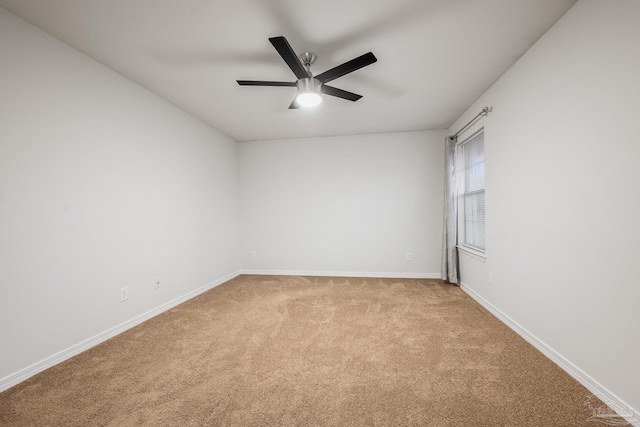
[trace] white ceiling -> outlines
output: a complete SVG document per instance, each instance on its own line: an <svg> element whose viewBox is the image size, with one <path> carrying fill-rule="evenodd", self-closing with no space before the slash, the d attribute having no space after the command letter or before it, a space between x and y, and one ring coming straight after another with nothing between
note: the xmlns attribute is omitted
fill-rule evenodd
<svg viewBox="0 0 640 427"><path fill-rule="evenodd" d="M238 141L421 130L446 128L508 69L530 46L568 10L577 0L145 0L0 0L1 6L213 126ZM323 104L314 109L288 110L296 88L284 87L239 87L235 79L295 81L295 77L269 42L268 37L284 35L296 52L311 51L318 57L311 71L317 74L369 51L376 55L378 62L333 81L331 85L363 95L356 103L325 95Z"/></svg>

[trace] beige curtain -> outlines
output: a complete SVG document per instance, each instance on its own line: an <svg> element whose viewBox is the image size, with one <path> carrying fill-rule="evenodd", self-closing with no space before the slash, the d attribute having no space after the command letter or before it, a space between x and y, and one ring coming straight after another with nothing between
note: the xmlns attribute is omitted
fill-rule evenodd
<svg viewBox="0 0 640 427"><path fill-rule="evenodd" d="M444 213L441 274L442 279L454 284L459 284L458 270L457 237L457 204L455 178L455 146L457 142L457 138L454 134L453 136L447 136L445 140L445 174L444 197Z"/></svg>

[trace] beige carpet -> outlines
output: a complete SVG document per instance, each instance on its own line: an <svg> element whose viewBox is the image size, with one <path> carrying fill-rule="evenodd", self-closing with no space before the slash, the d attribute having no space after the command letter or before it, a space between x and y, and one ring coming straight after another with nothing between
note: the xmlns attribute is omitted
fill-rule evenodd
<svg viewBox="0 0 640 427"><path fill-rule="evenodd" d="M584 404L592 394L457 288L437 280L373 279L266 276L240 276L0 394L0 426L289 426L601 426L589 419L595 412ZM592 408L602 404L591 397Z"/></svg>

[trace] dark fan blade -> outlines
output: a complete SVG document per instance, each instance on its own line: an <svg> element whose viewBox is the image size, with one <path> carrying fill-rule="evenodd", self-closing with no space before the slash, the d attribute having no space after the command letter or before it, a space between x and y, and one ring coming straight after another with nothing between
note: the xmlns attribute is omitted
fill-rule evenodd
<svg viewBox="0 0 640 427"><path fill-rule="evenodd" d="M276 86L295 87L297 82L290 82L268 81L264 81L244 80L237 80L237 83L242 86L242 85L249 86Z"/></svg>
<svg viewBox="0 0 640 427"><path fill-rule="evenodd" d="M310 77L308 73L288 42L285 37L281 36L269 38L269 40L280 55L294 73L298 79L306 78Z"/></svg>
<svg viewBox="0 0 640 427"><path fill-rule="evenodd" d="M344 75L352 72L376 62L377 60L373 53L370 52L337 66L314 77L323 83L329 82Z"/></svg>
<svg viewBox="0 0 640 427"><path fill-rule="evenodd" d="M299 109L300 107L300 106L297 101L297 98L294 98L292 102L289 107L289 109Z"/></svg>
<svg viewBox="0 0 640 427"><path fill-rule="evenodd" d="M321 87L321 92L325 94L341 98L352 101L356 101L363 97L362 96L354 93L323 84Z"/></svg>

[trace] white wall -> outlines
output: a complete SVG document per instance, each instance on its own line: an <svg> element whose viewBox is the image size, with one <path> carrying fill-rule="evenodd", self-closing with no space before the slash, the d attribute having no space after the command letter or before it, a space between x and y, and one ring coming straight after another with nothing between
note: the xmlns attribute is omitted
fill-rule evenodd
<svg viewBox="0 0 640 427"><path fill-rule="evenodd" d="M121 76L49 36L0 8L0 169L0 380L159 306L238 271L237 234L237 147L234 141ZM129 300L121 304L119 288L129 286ZM161 289L154 289L156 276L161 279Z"/></svg>
<svg viewBox="0 0 640 427"><path fill-rule="evenodd" d="M329 274L364 274L390 276L439 277L441 244L444 131L432 131L251 142L239 143L241 257L242 269L248 271ZM413 261L406 261L406 252L412 252ZM256 251L257 258L251 259L251 251Z"/></svg>
<svg viewBox="0 0 640 427"><path fill-rule="evenodd" d="M458 129L487 104L495 109L480 125L485 125L487 229L487 263L461 255L461 279L470 291L502 312L575 368L585 379L594 381L631 406L640 409L640 324L638 266L640 242L640 141L638 137L640 86L640 3L636 0L581 0L450 128ZM487 275L493 273L493 286L488 284Z"/></svg>

